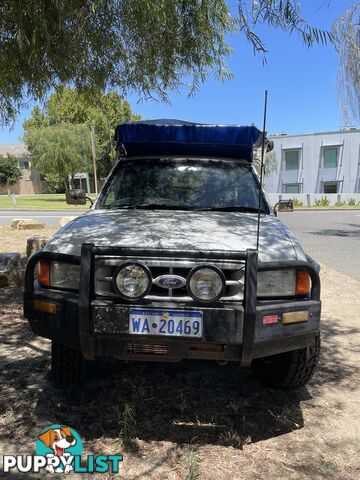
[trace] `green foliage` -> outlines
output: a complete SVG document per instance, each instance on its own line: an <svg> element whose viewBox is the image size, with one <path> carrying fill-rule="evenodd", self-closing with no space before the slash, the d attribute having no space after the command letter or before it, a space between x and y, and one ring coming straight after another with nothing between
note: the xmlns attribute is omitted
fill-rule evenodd
<svg viewBox="0 0 360 480"><path fill-rule="evenodd" d="M194 452L190 452L187 457L188 469L188 474L187 472L186 480L199 480L200 476L198 463L198 459L195 453Z"/></svg>
<svg viewBox="0 0 360 480"><path fill-rule="evenodd" d="M225 41L225 34L234 27L225 0L156 0L35 0L19 3L12 0L2 0L0 7L0 112L4 121L14 116L24 97L41 98L48 90L61 83L72 84L78 88L90 90L117 89L122 92L136 90L145 98L154 95L164 99L168 90L179 90L182 77L190 78L191 88L203 81L209 71L221 78L228 76L223 59L231 52Z"/></svg>
<svg viewBox="0 0 360 480"><path fill-rule="evenodd" d="M315 200L315 206L320 207L326 207L330 205L330 201L326 196L319 199Z"/></svg>
<svg viewBox="0 0 360 480"><path fill-rule="evenodd" d="M64 185L67 190L69 187L69 177L73 178L76 173L83 172L87 172L91 170L91 146L89 129L84 125L74 125L62 123L57 125L45 126L38 128L28 128L24 135L24 139L33 158L33 164L35 169L44 176L46 180L56 188L60 188Z"/></svg>
<svg viewBox="0 0 360 480"><path fill-rule="evenodd" d="M19 165L19 161L15 156L8 154L7 157L0 156L0 186L2 187L16 183L20 179L22 174Z"/></svg>
<svg viewBox="0 0 360 480"><path fill-rule="evenodd" d="M277 172L277 165L276 152L273 150L265 155L264 166L264 176L266 177L270 176L272 172Z"/></svg>
<svg viewBox="0 0 360 480"><path fill-rule="evenodd" d="M295 32L299 34L303 42L309 47L316 43L325 44L333 40L333 35L329 32L310 26L301 15L300 2L297 0L259 0L257 1L239 0L238 5L238 10L239 14L236 21L240 29L245 35L247 39L253 47L254 51L266 54L268 51L266 46L262 39L256 34L255 30L258 24L267 24L291 33Z"/></svg>
<svg viewBox="0 0 360 480"><path fill-rule="evenodd" d="M357 205L356 199L354 198L349 198L348 200L348 204L349 206L353 206Z"/></svg>
<svg viewBox="0 0 360 480"><path fill-rule="evenodd" d="M88 92L109 89L122 92L137 91L143 98L156 97L166 101L169 91L177 91L184 86L184 79L189 82L188 86L190 94L211 74L222 80L232 77L225 62L231 51L225 40L227 34L237 29L246 36L256 52L266 53L266 46L255 31L262 22L289 32L299 32L306 45L325 42L330 38L328 33L310 27L301 16L298 0L238 0L238 14L232 16L226 0L38 0L19 2L12 0L3 0L0 4L0 121L9 123L16 115L26 99L41 99L50 89L62 84L73 85Z"/></svg>
<svg viewBox="0 0 360 480"><path fill-rule="evenodd" d="M123 416L122 420L123 428L121 432L121 435L123 442L124 447L126 451L134 450L133 439L136 424L135 411L133 406L129 403L125 403L123 412Z"/></svg>
<svg viewBox="0 0 360 480"><path fill-rule="evenodd" d="M49 126L53 126L65 123L74 124L83 124L89 127L89 131L86 135L90 135L90 127L94 125L95 129L98 177L106 177L115 161L113 143L114 130L116 125L122 122L141 119L138 115L134 115L131 110L129 103L123 100L121 96L115 93L102 94L93 92L91 96L79 91L61 86L50 96L44 107L43 111L37 106L33 109L31 117L23 123L25 132L34 129Z"/></svg>
<svg viewBox="0 0 360 480"><path fill-rule="evenodd" d="M338 91L339 101L343 116L346 125L360 125L360 3L358 0L341 15L333 25L333 34L336 40L335 44L338 52L339 59L338 82Z"/></svg>
<svg viewBox="0 0 360 480"><path fill-rule="evenodd" d="M294 207L303 207L304 205L304 203L300 200L296 198L293 198L293 203Z"/></svg>

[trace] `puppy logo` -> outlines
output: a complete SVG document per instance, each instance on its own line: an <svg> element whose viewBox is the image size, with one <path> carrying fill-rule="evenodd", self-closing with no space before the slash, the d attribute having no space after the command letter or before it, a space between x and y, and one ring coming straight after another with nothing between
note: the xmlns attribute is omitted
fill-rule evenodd
<svg viewBox="0 0 360 480"><path fill-rule="evenodd" d="M38 438L48 447L52 449L55 455L62 456L65 450L66 449L76 444L76 441L73 435L72 435L70 427L62 426L58 429L50 429L41 434Z"/></svg>
<svg viewBox="0 0 360 480"><path fill-rule="evenodd" d="M39 455L46 456L47 460L46 470L51 474L58 473L70 473L73 469L72 463L74 456L81 456L82 452L82 443L80 438L76 431L68 426L60 425L52 425L40 434L36 443L36 454Z"/></svg>

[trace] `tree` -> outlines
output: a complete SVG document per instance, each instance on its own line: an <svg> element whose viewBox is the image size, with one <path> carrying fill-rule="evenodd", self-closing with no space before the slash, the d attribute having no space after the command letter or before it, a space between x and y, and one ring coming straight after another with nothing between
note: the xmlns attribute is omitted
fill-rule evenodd
<svg viewBox="0 0 360 480"><path fill-rule="evenodd" d="M338 84L338 91L339 101L343 116L346 125L360 125L360 2L356 2L353 6L346 10L344 14L334 23L333 30L334 37L336 38L336 47L338 51L339 61Z"/></svg>
<svg viewBox="0 0 360 480"><path fill-rule="evenodd" d="M298 32L306 45L328 41L331 36L326 32L310 27L302 17L298 0L238 0L238 14L232 15L225 0L35 0L19 3L12 0L3 0L0 4L0 120L8 123L14 118L26 99L40 99L52 88L60 84L69 84L81 89L94 90L117 89L122 93L135 90L145 98L155 96L165 101L169 91L177 91L182 87L184 78L189 81L190 94L212 73L219 79L228 79L231 75L226 65L226 58L232 53L225 39L229 32L237 30L246 36L256 52L266 53L266 46L255 30L259 22L291 32Z"/></svg>
<svg viewBox="0 0 360 480"><path fill-rule="evenodd" d="M123 122L134 120L139 120L140 116L133 114L129 103L116 93L103 94L98 92L93 92L91 96L73 89L60 86L49 98L42 111L37 105L33 110L30 119L26 120L23 125L26 133L31 129L57 125L64 123L75 124L83 124L89 126L89 131L86 135L90 135L90 127L94 126L95 130L97 153L97 168L99 177L106 177L115 161L113 143L113 138L116 125Z"/></svg>
<svg viewBox="0 0 360 480"><path fill-rule="evenodd" d="M68 190L76 173L91 171L91 148L89 130L85 125L72 125L63 123L58 125L50 126L45 126L38 128L29 128L24 136L25 141L32 156L34 168L50 183L56 188L64 187Z"/></svg>
<svg viewBox="0 0 360 480"><path fill-rule="evenodd" d="M18 159L14 155L7 154L7 157L0 156L0 187L5 187L11 185L17 182L21 178L22 174L19 165Z"/></svg>
<svg viewBox="0 0 360 480"><path fill-rule="evenodd" d="M269 177L273 172L277 172L277 165L276 152L273 150L265 154L264 165L264 177Z"/></svg>

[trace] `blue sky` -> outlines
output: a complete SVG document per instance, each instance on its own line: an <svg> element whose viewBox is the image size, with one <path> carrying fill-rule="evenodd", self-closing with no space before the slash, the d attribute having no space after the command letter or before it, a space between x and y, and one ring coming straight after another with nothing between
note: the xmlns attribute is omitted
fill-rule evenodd
<svg viewBox="0 0 360 480"><path fill-rule="evenodd" d="M229 42L235 53L228 62L235 79L223 83L211 78L202 86L194 97L189 98L185 95L171 95L171 105L152 101L138 103L139 97L133 93L127 97L131 104L133 111L140 114L145 118L175 118L208 123L227 123L246 124L255 123L259 128L262 124L263 98L265 89L269 90L267 131L271 133L285 132L289 134L339 129L343 124L337 101L336 81L338 61L333 45L315 46L309 49L303 45L299 36L262 26L257 31L265 42L269 51L266 65L263 64L260 56L254 56L250 45L239 35L229 36ZM303 15L311 25L330 30L335 18L341 14L355 0L302 0ZM0 129L0 143L18 143L22 132L22 121L30 115L30 108L22 112L12 130L5 128ZM236 0L230 0L231 9L236 7Z"/></svg>

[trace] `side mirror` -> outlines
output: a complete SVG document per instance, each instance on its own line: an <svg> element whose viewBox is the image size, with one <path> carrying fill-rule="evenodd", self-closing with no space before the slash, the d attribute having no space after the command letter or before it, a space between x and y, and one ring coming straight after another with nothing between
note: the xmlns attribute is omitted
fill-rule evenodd
<svg viewBox="0 0 360 480"><path fill-rule="evenodd" d="M71 190L67 190L66 193L66 203L72 205L85 205L86 203L86 199L87 199L85 190L79 189L73 189Z"/></svg>
<svg viewBox="0 0 360 480"><path fill-rule="evenodd" d="M282 212L293 212L294 210L293 200L291 199L287 199L289 200L279 200L279 202L275 205L274 210L274 211L276 215L277 211Z"/></svg>

